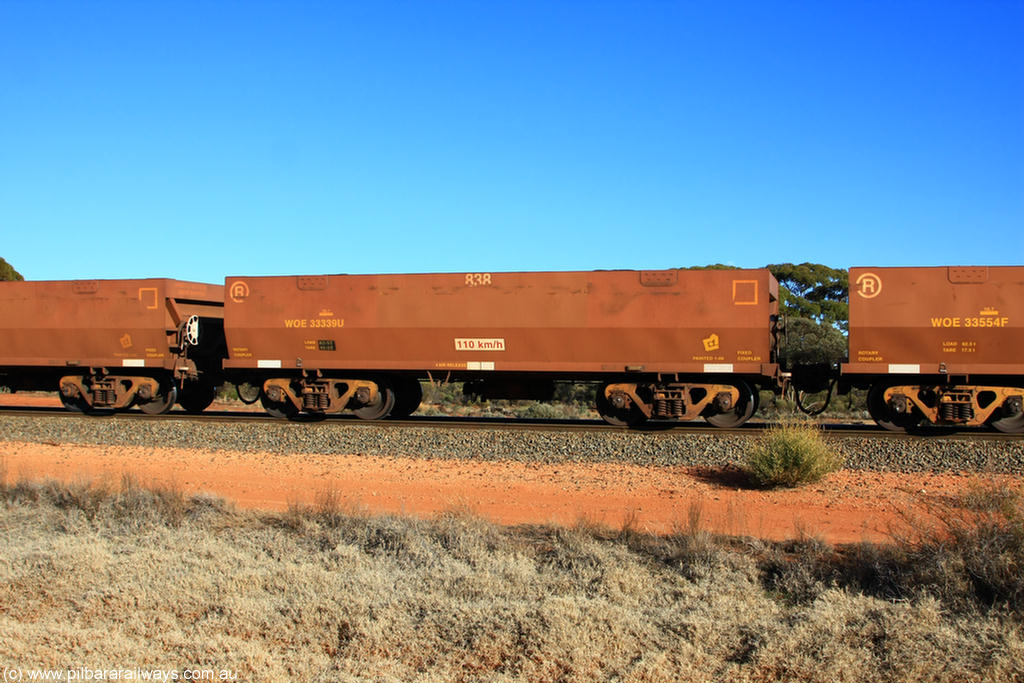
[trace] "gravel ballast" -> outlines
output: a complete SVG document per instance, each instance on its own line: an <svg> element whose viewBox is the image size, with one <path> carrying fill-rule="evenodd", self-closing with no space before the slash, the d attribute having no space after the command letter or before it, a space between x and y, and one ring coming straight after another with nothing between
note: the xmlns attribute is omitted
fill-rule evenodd
<svg viewBox="0 0 1024 683"><path fill-rule="evenodd" d="M315 423L217 421L168 418L148 421L127 416L30 416L0 415L0 440L48 443L69 443L167 447L279 453L362 454L383 457L407 457L555 463L562 462L620 462L666 466L712 466L741 463L758 432L713 434L689 432L683 427L662 431L513 429L505 428L353 424L335 420ZM829 436L846 458L846 468L898 472L980 472L1024 474L1024 439L976 440L937 435L928 437L897 437L881 434L874 436Z"/></svg>

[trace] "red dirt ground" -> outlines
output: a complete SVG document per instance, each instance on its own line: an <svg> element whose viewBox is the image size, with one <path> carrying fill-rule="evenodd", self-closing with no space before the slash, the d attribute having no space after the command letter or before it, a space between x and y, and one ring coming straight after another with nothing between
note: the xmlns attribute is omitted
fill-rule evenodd
<svg viewBox="0 0 1024 683"><path fill-rule="evenodd" d="M575 524L582 521L615 527L630 524L639 530L663 533L688 526L692 511L700 512L700 527L715 532L780 540L812 535L831 543L888 540L910 515L920 514L926 502L958 495L992 481L993 475L937 474L902 474L856 471L838 471L819 484L791 490L764 491L741 488L734 474L720 468L657 467L622 464L532 464L337 455L251 453L230 451L0 442L0 454L9 480L54 477L65 481L110 479L116 484L122 474L130 474L145 483L173 484L188 493L206 491L234 501L242 508L285 510L290 503L310 503L329 490L357 508L427 517L449 509L464 509L502 524L537 523ZM1024 486L1024 477L1002 476L1000 482L1016 487ZM18 405L26 405L26 395L18 395Z"/></svg>

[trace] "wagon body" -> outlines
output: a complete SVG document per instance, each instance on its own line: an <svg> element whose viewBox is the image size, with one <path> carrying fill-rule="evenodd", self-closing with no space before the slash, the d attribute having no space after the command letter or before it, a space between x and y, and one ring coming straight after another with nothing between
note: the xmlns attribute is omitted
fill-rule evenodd
<svg viewBox="0 0 1024 683"><path fill-rule="evenodd" d="M942 267L853 268L850 272L849 360L841 369L845 385L869 388L868 409L878 424L900 432L931 424L951 427L988 425L1006 433L1024 433L1024 267L952 266Z"/></svg>
<svg viewBox="0 0 1024 683"><path fill-rule="evenodd" d="M14 389L57 390L69 409L126 408L138 404L145 412L164 413L179 401L187 410L198 411L209 405L221 380L223 356L223 286L164 279L0 282L0 382Z"/></svg>
<svg viewBox="0 0 1024 683"><path fill-rule="evenodd" d="M225 324L229 353L226 368L302 370L382 370L466 374L483 373L550 373L575 376L633 373L738 374L771 379L776 375L774 321L777 311L778 285L768 270L670 270L634 271L242 277L226 278Z"/></svg>
<svg viewBox="0 0 1024 683"><path fill-rule="evenodd" d="M223 286L164 279L141 279L137 280L93 280L0 282L0 368L29 367L119 367L173 369L177 356L172 349L179 326L192 315L218 320L223 318Z"/></svg>
<svg viewBox="0 0 1024 683"><path fill-rule="evenodd" d="M1024 375L1024 266L852 268L850 274L849 362L842 367L844 374L994 375L1003 376Z"/></svg>

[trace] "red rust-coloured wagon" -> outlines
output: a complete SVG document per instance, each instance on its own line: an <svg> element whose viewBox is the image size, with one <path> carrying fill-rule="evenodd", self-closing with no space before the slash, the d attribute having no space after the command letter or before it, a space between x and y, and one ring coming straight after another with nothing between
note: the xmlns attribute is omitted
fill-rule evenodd
<svg viewBox="0 0 1024 683"><path fill-rule="evenodd" d="M852 268L849 275L850 291L849 361L841 367L845 381L855 386L870 387L869 410L877 422L890 429L901 430L923 423L966 426L988 424L1007 432L1024 432L1024 267L951 266L947 267Z"/></svg>
<svg viewBox="0 0 1024 683"><path fill-rule="evenodd" d="M188 410L201 411L211 402L222 374L221 361L225 354L223 335L223 286L164 279L100 280L0 282L0 382L15 389L58 390L66 407L76 410L103 408L123 409L135 404L148 413L167 412L177 401Z"/></svg>
<svg viewBox="0 0 1024 683"><path fill-rule="evenodd" d="M349 409L366 419L410 415L420 404L420 379L448 379L466 382L469 390L489 398L542 398L551 394L554 381L599 381L598 409L610 423L633 424L648 418L705 419L720 426L740 425L757 409L757 386L775 387L778 379L775 326L778 312L778 284L767 269L753 270L698 270L227 277L225 284L225 326L229 358L224 370L259 385L264 406L275 415L331 413Z"/></svg>

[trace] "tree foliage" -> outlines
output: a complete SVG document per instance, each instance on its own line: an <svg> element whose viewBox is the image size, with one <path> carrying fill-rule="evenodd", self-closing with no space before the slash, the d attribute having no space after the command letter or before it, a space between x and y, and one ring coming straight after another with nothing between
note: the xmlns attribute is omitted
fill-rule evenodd
<svg viewBox="0 0 1024 683"><path fill-rule="evenodd" d="M829 325L837 327L845 333L848 329L848 274L846 270L836 269L819 264L806 263L798 264L770 264L768 268L780 283L780 315L812 320L821 325Z"/></svg>
<svg viewBox="0 0 1024 683"><path fill-rule="evenodd" d="M24 280L23 276L19 273L9 264L2 258L0 258L0 281L20 281Z"/></svg>
<svg viewBox="0 0 1024 683"><path fill-rule="evenodd" d="M780 283L780 314L782 318L779 340L779 361L787 370L799 365L838 363L846 357L846 334L848 330L848 274L846 270L811 263L793 264L787 263L767 266Z"/></svg>
<svg viewBox="0 0 1024 683"><path fill-rule="evenodd" d="M690 270L735 270L740 268L737 266L718 263L716 264L711 264L703 266L691 266L686 269Z"/></svg>
<svg viewBox="0 0 1024 683"><path fill-rule="evenodd" d="M832 364L842 361L846 356L847 341L843 333L833 325L819 323L809 318L787 316L783 322L779 335L779 360L785 369L791 370L795 365Z"/></svg>

